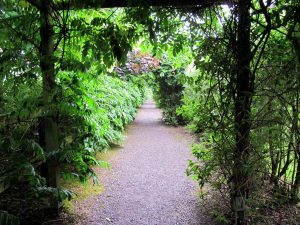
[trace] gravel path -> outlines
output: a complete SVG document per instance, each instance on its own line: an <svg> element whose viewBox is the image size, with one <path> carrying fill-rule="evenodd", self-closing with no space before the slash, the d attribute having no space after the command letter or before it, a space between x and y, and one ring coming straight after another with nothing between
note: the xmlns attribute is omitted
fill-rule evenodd
<svg viewBox="0 0 300 225"><path fill-rule="evenodd" d="M87 215L79 224L90 225L104 225L108 224L127 225L187 225L210 224L209 219L202 214L198 202L196 194L197 188L194 181L187 177L185 173L187 165L187 160L191 158L190 149L191 137L185 132L183 128L176 128L163 125L161 121L161 111L157 109L152 101L147 101L140 110L135 121L129 128L127 132L126 140L123 147L109 155L108 160L111 164L111 169L100 174L100 180L104 185L105 190L101 195L94 197L88 199L76 206L76 211L80 212L84 211Z"/></svg>

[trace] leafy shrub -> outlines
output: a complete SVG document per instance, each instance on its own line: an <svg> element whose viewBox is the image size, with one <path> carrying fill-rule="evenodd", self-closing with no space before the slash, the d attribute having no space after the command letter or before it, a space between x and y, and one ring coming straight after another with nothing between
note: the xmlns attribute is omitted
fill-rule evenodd
<svg viewBox="0 0 300 225"><path fill-rule="evenodd" d="M3 225L19 225L20 223L19 219L17 219L19 218L15 216L5 212L1 212L0 210L0 224Z"/></svg>
<svg viewBox="0 0 300 225"><path fill-rule="evenodd" d="M20 90L15 90L13 94L8 91L5 100L8 104L3 108L2 125L0 130L2 134L0 141L1 154L0 159L0 189L1 193L0 208L24 219L23 210L42 208L48 203L39 200L51 196L60 200L72 197L73 193L66 190L48 187L45 180L40 173L41 167L46 160L51 158L58 162L60 172L63 176L74 177L84 181L91 176L96 183L97 178L91 166L107 166L106 162L96 159L96 152L105 150L112 144L122 140L123 128L134 119L138 107L143 103L145 89L143 80L139 78L128 75L126 81L118 78L105 75L95 76L95 71L85 72L59 72L58 77L58 84L53 97L56 104L50 107L57 112L60 146L58 151L46 153L39 143L39 117L46 113L40 105L39 94L41 90L41 84L39 79L35 84L25 83ZM24 201L33 205L23 205ZM10 199L14 196L14 202Z"/></svg>
<svg viewBox="0 0 300 225"><path fill-rule="evenodd" d="M186 123L182 116L177 114L177 110L182 104L181 99L183 95L183 91L184 87L181 83L181 78L183 77L185 69L183 67L177 68L171 62L165 61L160 65L160 68L154 71L154 98L159 107L163 109L163 120L166 124L175 125L181 125Z"/></svg>
<svg viewBox="0 0 300 225"><path fill-rule="evenodd" d="M64 99L59 106L61 115L59 124L64 136L60 137L62 141L61 146L63 150L59 156L59 160L66 163L65 171L71 171L73 175L77 176L83 180L90 175L96 178L90 166L95 165L105 165L104 162L96 160L95 156L96 152L107 149L111 144L121 140L125 125L133 121L138 107L142 104L144 96L144 87L139 87L140 81L138 78L127 78L131 81L122 80L116 77L106 76L105 75L94 78L92 74L66 72L60 74L62 98Z"/></svg>

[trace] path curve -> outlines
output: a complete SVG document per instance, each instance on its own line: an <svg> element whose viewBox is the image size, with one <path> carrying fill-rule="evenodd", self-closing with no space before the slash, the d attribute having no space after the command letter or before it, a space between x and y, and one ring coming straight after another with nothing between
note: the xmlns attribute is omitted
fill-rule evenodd
<svg viewBox="0 0 300 225"><path fill-rule="evenodd" d="M87 215L84 220L77 224L102 225L114 224L121 225L193 225L210 224L209 219L202 214L198 203L197 194L197 188L194 181L187 177L185 173L187 166L187 160L191 158L190 149L191 137L187 134L183 128L176 128L163 125L161 121L161 111L155 107L154 103L149 99L140 109L136 119L132 125L128 129L124 146L107 159L111 164L111 169L99 175L101 183L103 183L105 190L98 196L90 198L76 206L76 212L87 211Z"/></svg>

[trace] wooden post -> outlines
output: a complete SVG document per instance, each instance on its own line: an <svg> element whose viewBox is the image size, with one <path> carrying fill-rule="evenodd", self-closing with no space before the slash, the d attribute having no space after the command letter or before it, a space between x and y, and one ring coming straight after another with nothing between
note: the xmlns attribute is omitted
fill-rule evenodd
<svg viewBox="0 0 300 225"><path fill-rule="evenodd" d="M238 38L237 42L236 63L237 74L236 81L235 115L235 140L234 159L232 197L232 209L236 216L235 224L241 225L246 224L245 215L246 208L245 205L249 190L248 188L249 174L245 168L248 162L250 151L250 142L249 138L251 125L250 120L251 100L253 95L253 87L250 66L251 57L250 38L250 12L251 0L239 0L238 5Z"/></svg>
<svg viewBox="0 0 300 225"><path fill-rule="evenodd" d="M51 4L51 0L41 0L40 15L41 24L40 31L41 42L40 45L40 65L42 73L43 79L43 104L46 111L46 115L42 118L40 126L40 133L41 143L45 149L46 153L57 151L58 147L58 131L56 119L56 113L51 106L55 104L52 97L56 87L55 78L55 69L54 71L55 62L53 52L54 54L54 46L53 35L54 33L51 16L52 12ZM51 187L57 187L57 176L56 172L57 164L54 159L47 159L46 163L42 166L42 172L47 181L47 185ZM57 199L53 198L50 201L50 206L53 211L57 213L58 207L58 203Z"/></svg>

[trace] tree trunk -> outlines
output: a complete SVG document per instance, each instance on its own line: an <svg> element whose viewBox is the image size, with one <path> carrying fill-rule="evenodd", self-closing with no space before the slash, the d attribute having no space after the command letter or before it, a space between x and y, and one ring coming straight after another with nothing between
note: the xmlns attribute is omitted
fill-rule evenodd
<svg viewBox="0 0 300 225"><path fill-rule="evenodd" d="M40 139L41 145L45 148L46 154L57 151L58 147L58 133L57 129L56 115L55 111L52 106L54 105L53 98L53 94L55 91L56 85L55 81L54 58L53 54L54 48L53 34L54 34L51 15L52 11L51 6L51 0L41 0L40 16L41 22L40 35L41 39L40 50L40 65L43 77L43 102L44 108L46 112L40 123ZM53 187L57 187L56 162L54 159L48 159L42 167L42 175L46 178L48 186ZM51 198L50 202L50 206L53 210L57 212L58 206L58 202L55 198Z"/></svg>
<svg viewBox="0 0 300 225"><path fill-rule="evenodd" d="M300 189L300 160L299 155L297 161L297 166L296 175L294 183L292 187L292 195L291 193L292 202L296 203L299 202L299 198L298 196ZM297 147L299 150L299 145Z"/></svg>
<svg viewBox="0 0 300 225"><path fill-rule="evenodd" d="M300 187L300 138L299 119L299 92L296 93L296 98L294 104L292 108L293 110L293 130L295 138L295 154L297 157L297 167L295 179L292 189L292 201L294 202L298 202L299 200L298 193L299 195ZM297 86L298 87L299 87L298 83Z"/></svg>
<svg viewBox="0 0 300 225"><path fill-rule="evenodd" d="M295 179L292 190L292 201L296 202L300 200L299 199L298 195L300 190L300 138L299 117L299 92L296 92L296 97L295 104L293 108L293 124L295 139L295 155L297 155L297 169ZM288 38L291 42L293 46L298 63L297 67L299 67L300 63L300 40L299 36L295 35L293 35L293 32L295 32L299 31L300 25L300 18L296 12L294 18L294 19L297 24L294 30L289 30ZM298 70L297 71L296 75L295 73L296 83L296 90L299 89L300 83L300 74ZM297 11L299 12L299 8Z"/></svg>
<svg viewBox="0 0 300 225"><path fill-rule="evenodd" d="M250 120L251 101L253 94L253 87L250 66L251 57L250 40L250 10L251 0L239 0L238 9L238 29L237 52L236 51L237 61L236 95L235 102L235 136L236 142L234 152L233 184L232 197L231 195L232 205L232 209L235 214L235 224L241 225L246 223L245 216L245 204L249 191L248 185L249 179L249 173L247 168L250 150L250 142L249 138L251 125Z"/></svg>
<svg viewBox="0 0 300 225"><path fill-rule="evenodd" d="M270 127L268 132L269 146L269 152L271 160L271 177L270 179L271 183L276 184L277 184L277 180L276 173L278 165L278 159L277 155L279 154L275 154L274 149L273 140L273 136L272 127ZM268 110L271 114L272 110L272 100L270 97L268 104Z"/></svg>

